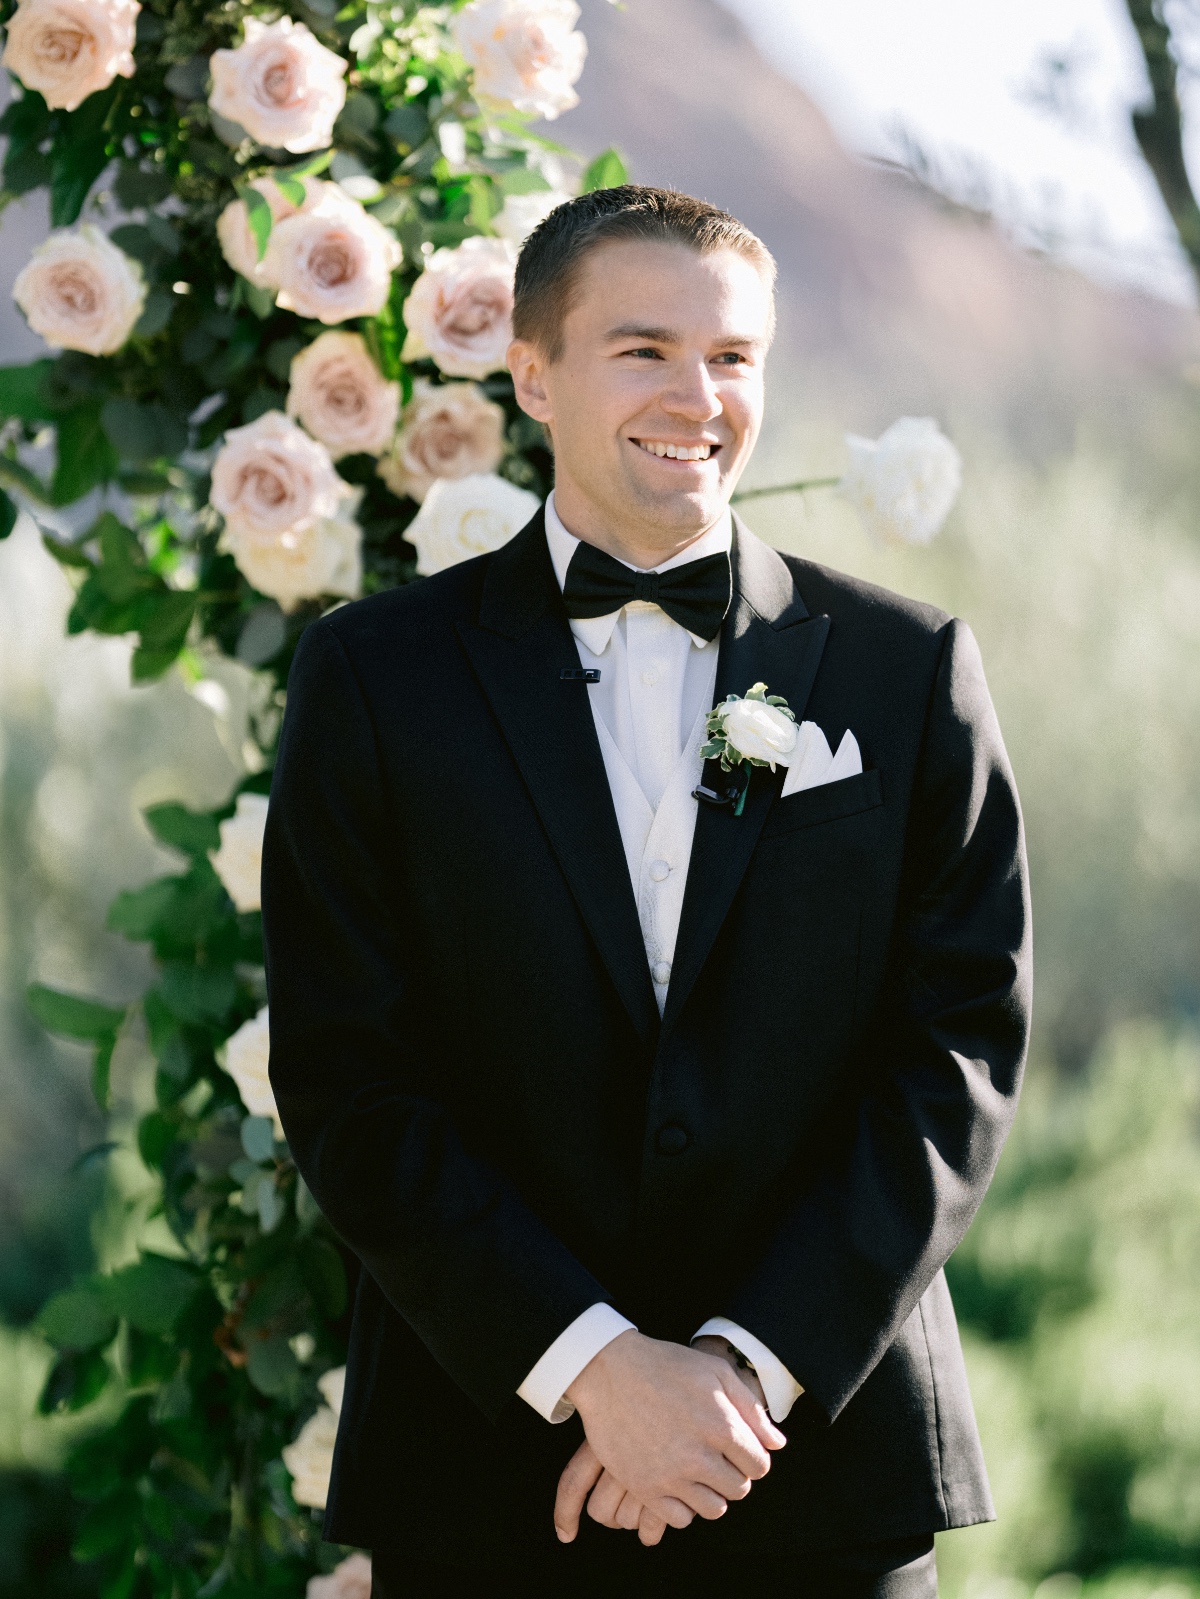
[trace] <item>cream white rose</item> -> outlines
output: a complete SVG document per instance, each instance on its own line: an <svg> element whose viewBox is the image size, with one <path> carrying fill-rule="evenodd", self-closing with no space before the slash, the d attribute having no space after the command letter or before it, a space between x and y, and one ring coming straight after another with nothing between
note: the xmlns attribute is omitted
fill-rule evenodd
<svg viewBox="0 0 1200 1599"><path fill-rule="evenodd" d="M311 208L286 219L273 228L258 278L276 290L279 307L332 325L356 317L377 315L389 299L392 271L400 264L402 252L394 236L335 185L326 185L319 201Z"/></svg>
<svg viewBox="0 0 1200 1599"><path fill-rule="evenodd" d="M41 93L50 109L74 110L90 95L108 86L117 75L131 78L135 69L133 54L137 15L141 8L137 0L21 0L9 21L2 63L28 89Z"/></svg>
<svg viewBox="0 0 1200 1599"><path fill-rule="evenodd" d="M518 248L543 220L558 206L568 201L572 197L563 191L551 189L523 194L507 196L501 210L492 220L493 230L514 248Z"/></svg>
<svg viewBox="0 0 1200 1599"><path fill-rule="evenodd" d="M852 434L845 437L852 463L839 485L839 492L857 508L869 530L881 538L925 545L937 534L953 506L961 486L961 458L955 446L942 433L933 419L902 417L875 442Z"/></svg>
<svg viewBox="0 0 1200 1599"><path fill-rule="evenodd" d="M372 1565L370 1557L361 1553L354 1553L341 1562L330 1574L311 1578L307 1584L306 1599L370 1599L372 1588Z"/></svg>
<svg viewBox="0 0 1200 1599"><path fill-rule="evenodd" d="M293 611L302 601L326 596L357 597L362 585L361 529L353 516L363 491L347 487L335 516L320 518L310 526L273 535L260 535L227 526L218 547L232 554L239 569L256 590L276 600L285 612Z"/></svg>
<svg viewBox="0 0 1200 1599"><path fill-rule="evenodd" d="M329 450L333 460L350 453L381 454L391 442L396 431L400 405L400 384L384 380L360 334L329 330L292 358L287 411Z"/></svg>
<svg viewBox="0 0 1200 1599"><path fill-rule="evenodd" d="M405 531L405 538L418 549L417 573L431 575L467 559L496 550L509 541L533 517L541 502L532 494L493 474L479 474L455 480L440 479L431 486L417 515Z"/></svg>
<svg viewBox="0 0 1200 1599"><path fill-rule="evenodd" d="M440 478L455 479L473 475L493 473L504 453L504 412L500 406L488 400L474 384L460 383L435 385L426 380L417 380L390 454L379 462L378 472L395 494L423 501L434 482Z"/></svg>
<svg viewBox="0 0 1200 1599"><path fill-rule="evenodd" d="M245 792L237 797L235 814L219 824L220 847L210 854L210 860L222 884L240 913L252 912L261 909L260 879L263 844L268 806L267 796Z"/></svg>
<svg viewBox="0 0 1200 1599"><path fill-rule="evenodd" d="M513 284L516 254L506 240L471 237L455 248L434 251L405 303L404 314L408 334L403 353L405 361L429 357L449 376L482 378L505 367L507 349L512 337Z"/></svg>
<svg viewBox="0 0 1200 1599"><path fill-rule="evenodd" d="M786 764L797 743L798 731L796 722L779 709L760 700L747 698L725 701L721 708L721 728L733 753L742 758L769 764L773 771L777 762Z"/></svg>
<svg viewBox="0 0 1200 1599"><path fill-rule="evenodd" d="M225 1043L225 1071L233 1078L246 1109L252 1116L269 1118L274 1122L276 1136L282 1140L284 1135L269 1077L269 1011L264 1006L254 1018L244 1023Z"/></svg>
<svg viewBox="0 0 1200 1599"><path fill-rule="evenodd" d="M457 46L473 70L473 89L480 104L507 104L550 120L579 103L574 87L582 72L587 51L585 36L573 29L581 10L574 0L473 0L453 18L452 28Z"/></svg>
<svg viewBox="0 0 1200 1599"><path fill-rule="evenodd" d="M224 259L233 269L252 282L261 282L261 265L256 238L250 226L245 201L238 199L229 203L220 214L215 228ZM315 206L329 186L313 178L304 178L305 198L303 205L298 207L286 198L275 182L268 177L259 177L249 186L262 194L270 209L273 225Z"/></svg>
<svg viewBox="0 0 1200 1599"><path fill-rule="evenodd" d="M55 347L100 355L111 355L123 347L141 315L146 299L146 286L140 265L122 252L97 228L87 223L75 233L57 232L37 248L14 282L13 297L26 316L31 329Z"/></svg>
<svg viewBox="0 0 1200 1599"><path fill-rule="evenodd" d="M236 48L214 51L209 61L213 81L208 103L215 112L240 126L262 146L302 153L325 148L331 141L334 122L345 104L347 61L321 44L304 25L286 17L269 24L250 16L244 23L244 42Z"/></svg>
<svg viewBox="0 0 1200 1599"><path fill-rule="evenodd" d="M332 1468L333 1455L344 1390L345 1371L344 1367L326 1372L317 1385L326 1401L305 1424L295 1441L282 1451L282 1459L293 1479L292 1493L297 1504L319 1509L325 1509Z"/></svg>

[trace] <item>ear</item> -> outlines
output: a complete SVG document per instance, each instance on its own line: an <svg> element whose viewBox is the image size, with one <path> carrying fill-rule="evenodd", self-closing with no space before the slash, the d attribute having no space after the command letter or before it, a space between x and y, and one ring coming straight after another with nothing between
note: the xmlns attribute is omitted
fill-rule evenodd
<svg viewBox="0 0 1200 1599"><path fill-rule="evenodd" d="M508 367L512 376L517 403L527 415L545 425L553 421L552 409L544 379L546 363L544 355L530 340L516 339L510 343L506 358Z"/></svg>

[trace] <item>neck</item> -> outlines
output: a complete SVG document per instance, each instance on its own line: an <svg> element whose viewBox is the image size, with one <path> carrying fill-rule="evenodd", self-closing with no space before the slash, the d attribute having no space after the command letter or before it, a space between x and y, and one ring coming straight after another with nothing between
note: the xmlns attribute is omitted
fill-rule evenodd
<svg viewBox="0 0 1200 1599"><path fill-rule="evenodd" d="M624 519L617 525L588 500L574 491L569 483L559 481L554 488L554 505L564 528L575 537L600 549L631 566L645 571L658 567L692 545L720 521L726 512L723 506L715 518L704 526L697 528L670 529Z"/></svg>

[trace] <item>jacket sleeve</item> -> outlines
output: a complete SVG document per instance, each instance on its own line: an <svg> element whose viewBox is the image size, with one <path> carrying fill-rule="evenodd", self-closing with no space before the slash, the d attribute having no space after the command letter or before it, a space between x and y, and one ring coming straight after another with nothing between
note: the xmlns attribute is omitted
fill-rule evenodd
<svg viewBox="0 0 1200 1599"><path fill-rule="evenodd" d="M1023 832L1017 794L973 636L965 623L949 623L928 708L909 817L901 901L881 1003L866 1036L863 1079L846 1138L820 1178L785 1213L763 1257L722 1308L776 1353L828 1420L833 1420L872 1371L960 1240L984 1196L1014 1115L1027 1046L1031 993L1030 909Z"/></svg>
<svg viewBox="0 0 1200 1599"><path fill-rule="evenodd" d="M480 1408L494 1420L547 1347L578 1315L609 1296L499 1174L469 1154L413 1055L406 1013L413 975L407 960L403 872L393 847L396 796L388 794L369 708L348 655L330 624L320 621L304 633L291 670L288 702L273 781L263 855L262 899L270 1010L270 1077L292 1154L318 1205L441 1365Z"/></svg>

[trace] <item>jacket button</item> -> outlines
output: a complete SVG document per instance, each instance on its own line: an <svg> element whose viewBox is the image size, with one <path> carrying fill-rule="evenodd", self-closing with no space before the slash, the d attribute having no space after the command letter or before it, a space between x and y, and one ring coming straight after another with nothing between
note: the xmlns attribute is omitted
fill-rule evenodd
<svg viewBox="0 0 1200 1599"><path fill-rule="evenodd" d="M656 1147L662 1155L674 1155L684 1152L692 1142L691 1136L681 1125L670 1123L660 1128L656 1136Z"/></svg>

